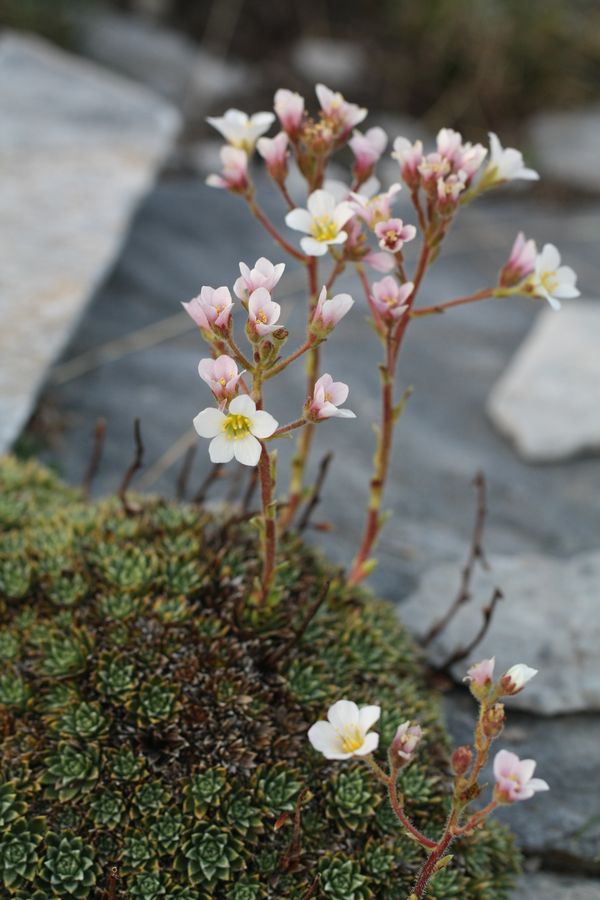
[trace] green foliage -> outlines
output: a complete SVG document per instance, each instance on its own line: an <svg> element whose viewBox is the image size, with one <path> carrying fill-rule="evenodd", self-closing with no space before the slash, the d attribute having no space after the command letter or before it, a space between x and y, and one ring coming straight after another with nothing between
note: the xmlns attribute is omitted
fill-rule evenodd
<svg viewBox="0 0 600 900"><path fill-rule="evenodd" d="M338 586L277 673L264 666L264 652L279 649L289 632L276 630L289 618L294 626L331 571L295 538L288 539L282 597L262 640L251 637L233 612L257 573L256 534L247 524L229 526L226 545L220 524L204 510L141 500L141 513L127 517L115 500L89 505L35 463L18 464L8 457L0 467L0 660L0 897L46 900L107 897L111 867L117 866L119 897L178 900L291 900L308 894L335 900L405 899L424 852L401 832L378 784L359 763L330 763L310 748L305 731L335 699L345 696L382 704L381 747L391 739L398 720L418 717L426 730L422 754L403 774L401 786L416 822L432 835L442 829L448 806L447 747L435 701L426 689L410 641L387 605ZM498 900L507 896L517 859L509 834L499 825L491 825L453 846L456 861L432 880L432 897ZM29 583L22 597L15 588L16 558L27 565ZM296 807L300 803L300 848L290 856Z"/></svg>

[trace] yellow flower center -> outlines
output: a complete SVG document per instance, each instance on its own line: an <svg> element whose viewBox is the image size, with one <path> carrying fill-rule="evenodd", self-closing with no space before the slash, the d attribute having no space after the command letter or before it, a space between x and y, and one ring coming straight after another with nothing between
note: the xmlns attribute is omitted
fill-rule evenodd
<svg viewBox="0 0 600 900"><path fill-rule="evenodd" d="M234 414L230 413L226 418L223 424L223 430L226 436L230 440L237 440L246 437L250 433L250 427L251 423L249 417L239 414Z"/></svg>
<svg viewBox="0 0 600 900"><path fill-rule="evenodd" d="M311 232L314 238L319 241L327 241L332 240L338 235L338 229L333 219L328 215L321 216L315 217L314 216L311 227Z"/></svg>
<svg viewBox="0 0 600 900"><path fill-rule="evenodd" d="M540 279L542 285L545 290L551 295L558 285L558 281L554 271L544 272Z"/></svg>
<svg viewBox="0 0 600 900"><path fill-rule="evenodd" d="M341 743L343 753L352 753L361 748L364 742L364 736L358 725L349 726L341 736L342 740Z"/></svg>
<svg viewBox="0 0 600 900"><path fill-rule="evenodd" d="M263 324L267 324L268 319L264 311L262 309L257 312L256 317L257 321L258 321Z"/></svg>

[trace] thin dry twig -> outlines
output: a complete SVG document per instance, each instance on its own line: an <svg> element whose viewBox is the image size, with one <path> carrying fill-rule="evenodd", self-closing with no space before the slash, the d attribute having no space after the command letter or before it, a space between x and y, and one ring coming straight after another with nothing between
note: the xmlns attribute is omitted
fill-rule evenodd
<svg viewBox="0 0 600 900"><path fill-rule="evenodd" d="M486 483L484 473L479 470L473 480L477 498L475 518L469 553L466 563L461 572L461 579L457 595L447 611L441 618L434 623L420 642L423 647L427 647L431 642L443 632L463 605L471 600L471 583L476 564L479 563L483 569L488 570L489 566L483 548L483 535L487 512L486 497Z"/></svg>
<svg viewBox="0 0 600 900"><path fill-rule="evenodd" d="M187 487L193 463L197 450L197 444L195 443L187 448L179 474L176 483L176 497L179 501L184 500L187 492Z"/></svg>
<svg viewBox="0 0 600 900"><path fill-rule="evenodd" d="M124 476L118 491L118 496L127 515L132 515L136 514L138 510L129 504L126 495L130 484L135 474L143 466L144 447L141 435L140 421L137 417L134 421L134 434L135 450L133 459Z"/></svg>
<svg viewBox="0 0 600 900"><path fill-rule="evenodd" d="M89 463L83 478L81 487L83 492L86 497L90 496L92 484L98 470L102 455L106 430L106 418L100 417L96 423L94 431L94 440Z"/></svg>
<svg viewBox="0 0 600 900"><path fill-rule="evenodd" d="M328 594L330 585L330 581L326 581L316 600L310 608L304 620L289 640L281 644L277 649L267 653L263 659L264 665L272 669L300 642L310 623L315 616L325 600Z"/></svg>
<svg viewBox="0 0 600 900"><path fill-rule="evenodd" d="M330 451L324 455L320 462L317 477L308 502L298 524L298 531L301 533L306 529L310 522L311 517L321 498L321 493L326 476L333 457L333 452Z"/></svg>
<svg viewBox="0 0 600 900"><path fill-rule="evenodd" d="M204 502L209 491L212 486L222 475L223 465L222 463L214 463L201 484L193 498L193 503L200 505Z"/></svg>
<svg viewBox="0 0 600 900"><path fill-rule="evenodd" d="M447 672L454 665L469 656L472 652L483 640L489 629L498 602L505 597L499 588L495 588L489 603L482 609L483 619L481 626L479 630L473 639L467 646L459 648L451 654L447 660L438 667L440 671Z"/></svg>

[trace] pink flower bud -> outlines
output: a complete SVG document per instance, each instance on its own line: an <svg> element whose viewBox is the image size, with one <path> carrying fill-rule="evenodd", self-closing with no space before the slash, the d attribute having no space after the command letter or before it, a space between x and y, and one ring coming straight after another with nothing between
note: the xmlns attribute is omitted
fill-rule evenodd
<svg viewBox="0 0 600 900"><path fill-rule="evenodd" d="M294 137L299 130L302 122L304 111L305 102L303 97L299 94L286 89L278 89L275 95L274 102L274 108L283 129L290 137Z"/></svg>
<svg viewBox="0 0 600 900"><path fill-rule="evenodd" d="M262 256L254 263L254 268L250 269L244 262L239 263L241 275L235 282L233 289L236 296L241 300L246 301L251 293L261 287L271 292L278 283L285 269L285 263L274 264Z"/></svg>
<svg viewBox="0 0 600 900"><path fill-rule="evenodd" d="M381 280L372 284L372 302L377 312L384 322L391 323L399 319L407 311L407 303L413 291L414 285L411 281L400 286L394 277L388 275Z"/></svg>
<svg viewBox="0 0 600 900"><path fill-rule="evenodd" d="M392 157L399 162L401 175L406 184L413 189L419 186L420 178L419 167L423 158L423 145L421 141L417 141L413 144L406 137L397 137L394 142Z"/></svg>
<svg viewBox="0 0 600 900"><path fill-rule="evenodd" d="M389 251L391 253L396 253L401 250L405 242L409 241L415 238L416 234L416 228L412 225L404 225L402 219L394 218L380 222L375 225L375 233L379 240L379 245L381 249Z"/></svg>
<svg viewBox="0 0 600 900"><path fill-rule="evenodd" d="M407 765L412 761L415 751L422 737L422 728L418 725L411 725L410 721L406 721L398 727L394 738L389 748L388 753L391 767L397 769L402 768Z"/></svg>
<svg viewBox="0 0 600 900"><path fill-rule="evenodd" d="M471 748L467 745L463 745L456 748L453 752L451 758L451 767L455 775L460 776L464 775L469 770L473 756Z"/></svg>
<svg viewBox="0 0 600 900"><path fill-rule="evenodd" d="M257 148L258 152L264 159L268 170L273 180L280 183L284 181L287 174L288 136L283 130L273 138L261 137L257 143Z"/></svg>
<svg viewBox="0 0 600 900"><path fill-rule="evenodd" d="M247 189L249 185L247 172L248 158L247 154L245 150L227 145L221 148L220 153L221 160L223 167L222 175L209 175L206 180L207 185L219 188L227 189L235 193L244 193Z"/></svg>
<svg viewBox="0 0 600 900"><path fill-rule="evenodd" d="M348 141L355 158L353 173L357 181L361 183L369 177L386 147L388 139L384 130L379 127L374 127L367 130L365 134L355 130L353 137Z"/></svg>
<svg viewBox="0 0 600 900"><path fill-rule="evenodd" d="M515 754L506 750L500 750L495 757L493 766L495 779L494 799L501 804L509 804L513 802L530 798L537 792L549 790L549 786L544 780L532 777L536 767L536 762L532 759L521 759Z"/></svg>
<svg viewBox="0 0 600 900"><path fill-rule="evenodd" d="M502 677L500 681L501 690L504 695L514 695L520 692L524 688L525 684L537 674L538 670L530 667L524 664L516 664L509 669Z"/></svg>
<svg viewBox="0 0 600 900"><path fill-rule="evenodd" d="M269 292L265 287L260 287L250 295L248 303L248 309L250 328L251 333L262 337L270 333L275 330L277 322L280 316L281 309L280 305L272 300Z"/></svg>
<svg viewBox="0 0 600 900"><path fill-rule="evenodd" d="M461 193L465 190L466 185L464 173L460 172L457 174L450 174L437 180L437 207L440 212L445 215L450 215L455 211L459 203Z"/></svg>
<svg viewBox="0 0 600 900"><path fill-rule="evenodd" d="M537 255L537 250L535 242L533 239L526 240L523 232L519 232L513 245L509 258L500 272L499 281L499 285L503 287L512 287L517 285L527 278L535 271Z"/></svg>
<svg viewBox="0 0 600 900"><path fill-rule="evenodd" d="M206 358L201 360L198 367L199 375L209 386L215 397L219 400L229 400L236 395L242 373L238 373L237 365L233 359L226 355L221 355L216 359Z"/></svg>
<svg viewBox="0 0 600 900"><path fill-rule="evenodd" d="M367 114L367 110L345 100L341 93L332 91L323 84L316 84L316 93L320 104L322 117L329 123L338 138L342 138L350 132L352 128L364 120Z"/></svg>
<svg viewBox="0 0 600 900"><path fill-rule="evenodd" d="M313 395L305 407L306 417L314 421L320 420L332 417L355 418L355 413L347 409L338 408L348 399L349 387L344 382L334 382L330 374L324 373L317 381L314 388Z"/></svg>
<svg viewBox="0 0 600 900"><path fill-rule="evenodd" d="M463 680L468 683L471 691L477 699L483 699L489 692L492 685L495 665L495 656L489 659L485 659L469 668L466 675Z"/></svg>
<svg viewBox="0 0 600 900"><path fill-rule="evenodd" d="M311 323L312 331L328 333L333 329L346 314L354 304L353 298L348 294L344 293L336 295L332 299L327 299L327 288L323 285Z"/></svg>
<svg viewBox="0 0 600 900"><path fill-rule="evenodd" d="M216 289L208 286L203 286L199 295L186 303L182 303L185 310L199 327L206 331L222 330L228 327L233 304L228 287L222 286Z"/></svg>

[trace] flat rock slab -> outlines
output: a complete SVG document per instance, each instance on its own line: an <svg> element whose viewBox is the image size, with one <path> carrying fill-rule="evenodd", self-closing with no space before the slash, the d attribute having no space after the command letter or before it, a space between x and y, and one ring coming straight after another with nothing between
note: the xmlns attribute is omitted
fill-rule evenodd
<svg viewBox="0 0 600 900"><path fill-rule="evenodd" d="M507 703L508 714L506 727L494 746L492 752L504 748L516 753L520 758L533 758L537 761L536 774L548 782L551 791L537 794L532 798L498 810L493 814L513 830L524 853L537 859L543 868L568 871L578 876L600 876L600 860L598 856L600 837L600 773L598 765L598 747L600 743L600 715L581 714L549 718L533 716L514 710L514 698ZM445 719L454 744L472 743L477 707L467 691L458 688L444 698ZM483 771L482 783L493 783L492 760ZM482 804L489 796L489 789L482 797ZM528 892L516 895L529 899Z"/></svg>
<svg viewBox="0 0 600 900"><path fill-rule="evenodd" d="M4 32L0 44L0 257L0 452L8 448L27 419L48 369L65 346L89 299L119 251L132 214L139 200L147 193L179 127L178 113L147 91L35 39Z"/></svg>
<svg viewBox="0 0 600 900"><path fill-rule="evenodd" d="M600 596L600 552L589 552L565 560L540 556L503 556L492 558L490 571L478 571L473 583L473 599L462 606L450 624L431 645L428 652L435 663L442 663L460 646L465 645L481 626L481 611L496 586L502 589L505 598L498 604L489 632L472 654L453 668L453 675L460 681L470 663L496 655L498 673L513 664L523 662L539 670L539 674L528 684L527 689L512 698L510 705L547 715L579 711L600 710L600 671L597 660L600 641L600 618L597 613ZM440 564L425 574L417 590L400 609L402 620L419 636L424 635L433 622L439 619L449 606L456 591L460 564Z"/></svg>
<svg viewBox="0 0 600 900"><path fill-rule="evenodd" d="M540 314L533 328L492 390L487 405L488 412L497 429L510 438L522 458L530 462L554 462L590 452L600 452L600 304L596 302L578 302L566 301L559 314L547 309Z"/></svg>
<svg viewBox="0 0 600 900"><path fill-rule="evenodd" d="M600 171L598 167L598 149L600 145L600 104L591 107L567 112L557 112L540 114L532 120L529 130L529 140L536 162L536 166L545 178L550 178L567 185L587 192L600 190Z"/></svg>
<svg viewBox="0 0 600 900"><path fill-rule="evenodd" d="M600 900L600 883L594 880L574 878L544 873L522 875L513 896L515 900L567 900Z"/></svg>

